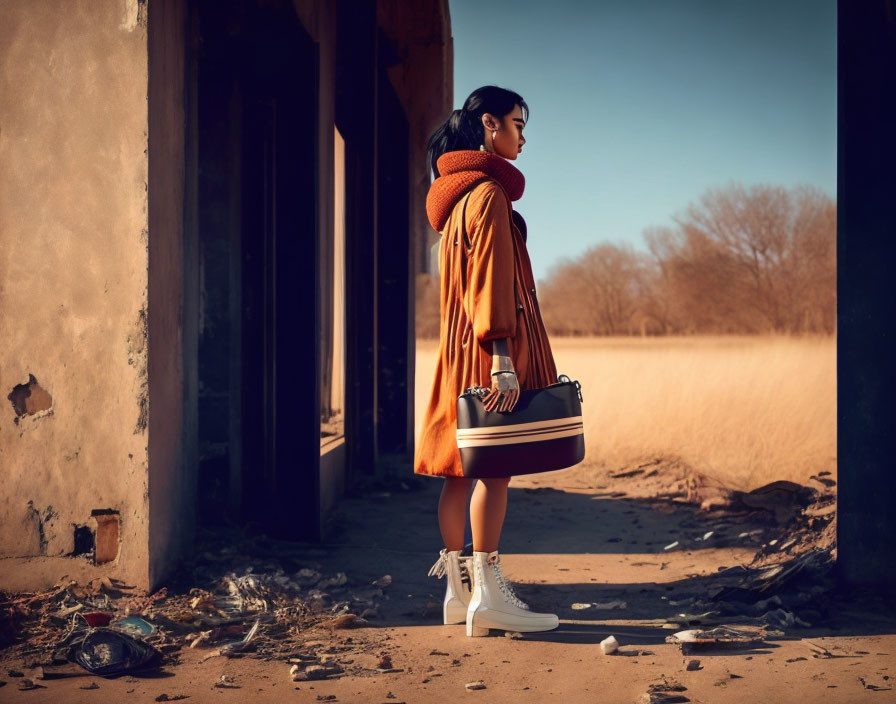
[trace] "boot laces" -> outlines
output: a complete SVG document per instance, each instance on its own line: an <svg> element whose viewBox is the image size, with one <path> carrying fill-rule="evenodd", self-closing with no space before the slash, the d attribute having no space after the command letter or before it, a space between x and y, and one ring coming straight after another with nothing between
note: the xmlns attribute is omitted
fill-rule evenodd
<svg viewBox="0 0 896 704"><path fill-rule="evenodd" d="M441 549L439 557L429 570L428 576L434 576L440 579L446 576L449 568L449 561L446 549ZM472 558L468 556L459 556L460 575L461 580L467 583L471 583L471 578L469 564Z"/></svg>
<svg viewBox="0 0 896 704"><path fill-rule="evenodd" d="M441 549L439 557L429 570L428 576L434 576L440 579L447 574L448 566L448 560L445 549Z"/></svg>
<svg viewBox="0 0 896 704"><path fill-rule="evenodd" d="M500 559L497 559L492 565L496 580L501 590L512 603L519 608L526 610L530 609L529 605L522 601L514 591L510 583L503 574L501 566Z"/></svg>

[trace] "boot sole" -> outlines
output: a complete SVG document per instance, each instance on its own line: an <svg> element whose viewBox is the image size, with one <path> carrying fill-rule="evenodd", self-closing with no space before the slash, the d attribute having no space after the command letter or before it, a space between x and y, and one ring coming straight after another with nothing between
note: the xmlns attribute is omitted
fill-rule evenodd
<svg viewBox="0 0 896 704"><path fill-rule="evenodd" d="M559 619L552 623L548 621L541 624L527 623L522 619L517 623L502 622L496 619L490 618L481 612L475 611L471 614L468 610L466 621L466 636L471 637L487 636L491 629L507 631L530 632L543 632L556 629L559 625Z"/></svg>

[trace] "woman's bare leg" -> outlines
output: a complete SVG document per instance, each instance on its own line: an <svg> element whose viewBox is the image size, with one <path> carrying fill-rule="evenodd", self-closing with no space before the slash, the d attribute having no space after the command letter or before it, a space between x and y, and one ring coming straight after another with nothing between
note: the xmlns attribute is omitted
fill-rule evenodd
<svg viewBox="0 0 896 704"><path fill-rule="evenodd" d="M449 477L445 479L439 502L438 511L439 525L445 547L448 551L463 550L466 519L467 501L471 484L475 480L459 477Z"/></svg>
<svg viewBox="0 0 896 704"><path fill-rule="evenodd" d="M479 552L492 552L498 549L498 545L506 511L507 499L507 491L510 478L503 478L481 479L477 481L470 504L470 516L473 539L473 550Z"/></svg>

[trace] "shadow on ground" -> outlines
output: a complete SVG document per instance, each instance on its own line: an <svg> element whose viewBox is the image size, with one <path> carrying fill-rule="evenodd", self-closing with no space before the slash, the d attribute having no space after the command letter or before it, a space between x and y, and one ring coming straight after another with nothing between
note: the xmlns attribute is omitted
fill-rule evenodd
<svg viewBox="0 0 896 704"><path fill-rule="evenodd" d="M844 592L837 586L833 569L796 575L779 594L783 603L753 605L757 598L773 598L774 589L758 597L736 587L769 567L750 566L753 554L771 540L784 541L787 531L762 511L737 512L720 509L707 512L692 504L656 499L610 498L581 491L511 486L501 548L509 576L517 585L517 591L538 610L551 610L563 620L558 631L524 635L524 639L596 644L610 633L625 633L628 644L661 644L675 629L712 627L713 620L682 620L679 626L661 624L676 615L716 610L715 621L735 625L781 607L812 626L778 624L787 638L895 633L894 609L879 595ZM444 582L426 576L442 545L435 516L441 480L419 478L397 483L389 490L344 499L329 518L329 535L325 546L313 552L327 570L343 569L360 582L389 574L394 578L389 600L381 606L381 623L390 627L439 624ZM625 600L625 610L575 610L572 604ZM650 625L623 624L627 621L653 621Z"/></svg>

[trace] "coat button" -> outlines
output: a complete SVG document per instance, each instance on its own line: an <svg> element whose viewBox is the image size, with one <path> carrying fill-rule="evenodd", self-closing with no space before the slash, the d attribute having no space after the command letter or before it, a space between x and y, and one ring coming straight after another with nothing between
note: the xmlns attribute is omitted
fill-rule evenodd
<svg viewBox="0 0 896 704"><path fill-rule="evenodd" d="M534 295L535 293L535 288L531 288L530 291L530 293Z"/></svg>

